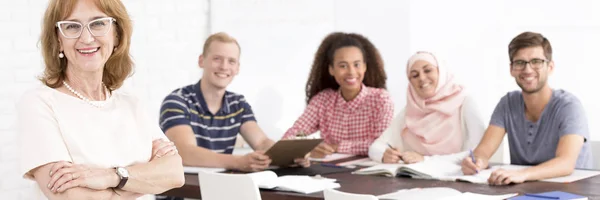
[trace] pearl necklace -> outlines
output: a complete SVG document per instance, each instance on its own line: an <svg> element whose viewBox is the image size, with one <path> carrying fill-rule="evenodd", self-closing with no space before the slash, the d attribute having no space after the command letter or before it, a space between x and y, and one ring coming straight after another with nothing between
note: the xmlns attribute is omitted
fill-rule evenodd
<svg viewBox="0 0 600 200"><path fill-rule="evenodd" d="M100 108L104 106L104 105L103 101L102 103L97 101L92 101L82 95L78 92L76 91L69 85L64 81L63 82L63 83L67 88L69 90L78 97L87 103L95 107ZM107 101L109 97L109 93L107 88L105 84L103 82L102 84L104 87L105 91L107 91L106 95L106 99Z"/></svg>

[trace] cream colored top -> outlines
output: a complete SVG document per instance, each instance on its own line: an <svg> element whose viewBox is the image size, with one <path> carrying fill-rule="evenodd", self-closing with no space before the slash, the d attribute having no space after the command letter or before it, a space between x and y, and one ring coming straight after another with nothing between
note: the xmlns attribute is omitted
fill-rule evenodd
<svg viewBox="0 0 600 200"><path fill-rule="evenodd" d="M62 161L70 161L76 164L86 164L106 168L120 166L127 166L137 163L144 163L150 161L152 150L152 140L160 138L166 138L155 121L149 119L138 99L131 95L118 91L114 91L103 107L99 108L93 106L76 97L71 96L46 86L42 86L25 93L17 104L18 121L17 125L20 145L20 172L26 179L32 179L30 172L33 169L51 162ZM40 198L35 199L46 199L40 189L36 188Z"/></svg>

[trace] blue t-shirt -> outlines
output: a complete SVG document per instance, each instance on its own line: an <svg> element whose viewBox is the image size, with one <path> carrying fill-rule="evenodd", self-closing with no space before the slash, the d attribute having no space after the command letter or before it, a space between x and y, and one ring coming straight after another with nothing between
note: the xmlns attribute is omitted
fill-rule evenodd
<svg viewBox="0 0 600 200"><path fill-rule="evenodd" d="M531 122L525 116L525 106L523 96L521 91L516 91L510 92L502 98L496 107L491 118L490 124L504 128L508 135L511 164L524 165L537 165L554 158L560 137L571 134L579 135L583 137L585 141L577 159L576 168L585 169L592 168L592 159L590 143L586 141L589 139L589 132L586 115L583 107L579 100L572 94L563 90L553 90L551 98L546 106L537 122Z"/></svg>
<svg viewBox="0 0 600 200"><path fill-rule="evenodd" d="M256 121L250 105L246 101L243 95L238 94L227 91L225 92L222 105L218 112L214 115L210 112L200 89L200 82L175 90L165 98L161 106L160 113L160 128L165 132L170 128L177 125L189 125L194 132L198 146L211 150L214 152L221 153L232 154L237 134L239 133L241 125L248 121Z"/></svg>

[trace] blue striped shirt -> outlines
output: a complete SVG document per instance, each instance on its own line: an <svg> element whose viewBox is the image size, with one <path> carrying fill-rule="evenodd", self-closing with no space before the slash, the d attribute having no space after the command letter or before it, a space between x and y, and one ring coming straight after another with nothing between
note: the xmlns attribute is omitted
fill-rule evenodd
<svg viewBox="0 0 600 200"><path fill-rule="evenodd" d="M223 100L222 105L218 112L213 115L209 110L200 88L200 81L196 84L190 85L175 90L166 97L161 106L159 124L164 133L170 128L179 125L189 125L194 132L198 146L214 151L212 152L231 154L233 150L237 135L242 124L248 121L256 121L254 115L250 106L245 99L243 95L226 91Z"/></svg>

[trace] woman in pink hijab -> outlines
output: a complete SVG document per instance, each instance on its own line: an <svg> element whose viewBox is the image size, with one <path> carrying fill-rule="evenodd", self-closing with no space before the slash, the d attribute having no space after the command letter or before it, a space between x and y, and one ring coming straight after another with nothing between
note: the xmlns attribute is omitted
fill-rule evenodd
<svg viewBox="0 0 600 200"><path fill-rule="evenodd" d="M408 60L406 71L409 82L407 93L407 103L404 109L395 118L389 128L369 147L369 155L371 159L385 163L397 163L401 161L408 163L414 163L422 161L430 156L452 154L470 150L478 144L484 132L484 124L478 114L477 107L471 98L466 95L463 86L455 82L454 77L444 65L440 64L437 57L428 52L418 52Z"/></svg>

